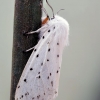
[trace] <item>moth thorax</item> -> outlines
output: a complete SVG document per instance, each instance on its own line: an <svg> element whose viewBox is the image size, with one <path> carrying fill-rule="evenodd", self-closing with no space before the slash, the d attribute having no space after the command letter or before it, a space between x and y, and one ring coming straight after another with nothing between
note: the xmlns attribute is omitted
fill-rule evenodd
<svg viewBox="0 0 100 100"><path fill-rule="evenodd" d="M46 24L49 19L48 15L42 22L42 26L43 24L44 26L45 22Z"/></svg>

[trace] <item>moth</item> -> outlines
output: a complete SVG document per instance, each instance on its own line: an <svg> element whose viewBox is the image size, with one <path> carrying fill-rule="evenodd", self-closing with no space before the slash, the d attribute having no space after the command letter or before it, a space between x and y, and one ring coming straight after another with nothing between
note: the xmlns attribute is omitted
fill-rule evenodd
<svg viewBox="0 0 100 100"><path fill-rule="evenodd" d="M42 27L35 31L30 32L27 34L32 34L36 32L39 32L40 34L40 39L36 46L26 51L33 49L33 51L23 71L16 89L15 96L15 100L53 100L57 97L58 93L58 91L60 72L62 59L62 55L64 47L68 45L69 27L69 25L67 21L63 18L57 15L54 15L54 13L53 13L53 17L51 18L50 19L47 13L47 17L43 18L42 21ZM47 3L53 11L52 7L49 4L47 0L46 1Z"/></svg>

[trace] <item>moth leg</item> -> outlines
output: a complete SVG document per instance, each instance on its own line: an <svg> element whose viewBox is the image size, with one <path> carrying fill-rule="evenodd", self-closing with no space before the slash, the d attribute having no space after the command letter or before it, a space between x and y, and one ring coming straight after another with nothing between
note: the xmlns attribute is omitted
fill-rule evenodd
<svg viewBox="0 0 100 100"><path fill-rule="evenodd" d="M43 26L35 31L32 31L25 34L35 34L33 33L39 32L43 29L47 27L45 24L44 26Z"/></svg>
<svg viewBox="0 0 100 100"><path fill-rule="evenodd" d="M34 47L32 47L28 49L23 51L25 53L30 52L28 51L34 50Z"/></svg>

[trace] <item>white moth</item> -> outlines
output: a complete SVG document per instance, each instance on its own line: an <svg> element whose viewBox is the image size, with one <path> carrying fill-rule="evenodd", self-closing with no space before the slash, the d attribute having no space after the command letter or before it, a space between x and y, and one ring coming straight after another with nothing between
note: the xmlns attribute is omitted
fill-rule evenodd
<svg viewBox="0 0 100 100"><path fill-rule="evenodd" d="M55 15L54 18L50 19L49 20L47 16L42 22L43 24L41 28L36 31L28 33L31 34L35 32L40 32L40 39L36 46L35 46L33 51L22 73L21 77L17 86L15 96L15 100L54 100L55 98L58 94L59 79L60 75L60 71L62 59L62 53L65 46L66 45L68 45L69 26L68 22L64 19L61 17L57 15Z"/></svg>

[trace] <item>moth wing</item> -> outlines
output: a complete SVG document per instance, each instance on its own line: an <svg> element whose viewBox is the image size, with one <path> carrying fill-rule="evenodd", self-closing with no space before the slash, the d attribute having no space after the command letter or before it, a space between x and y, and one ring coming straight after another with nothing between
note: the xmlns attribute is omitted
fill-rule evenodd
<svg viewBox="0 0 100 100"><path fill-rule="evenodd" d="M55 26L55 30L57 31L54 32L52 36L52 40L49 45L48 48L48 52L46 56L47 59L45 61L45 67L43 68L47 68L47 70L43 69L41 70L43 70L42 73L43 71L42 75L43 81L45 85L46 89L47 87L47 92L49 95L49 99L47 99L47 100L51 99L49 100L53 100L58 94L59 79L60 75L60 71L62 59L62 56L63 50L66 44L66 40L68 44L68 30L60 24L55 25L58 26L57 30Z"/></svg>
<svg viewBox="0 0 100 100"><path fill-rule="evenodd" d="M50 67L49 66L50 63L46 63L48 62L47 59L48 49L51 42L53 38L52 38L54 33L56 32L56 28L54 31L49 31L47 30L41 38L37 45L36 45L34 50L29 59L24 69L18 84L16 90L15 96L15 100L42 100L42 99L45 100L49 100L49 96L47 95L51 95L53 90L52 91L51 84L50 82L49 84L49 80L44 76L47 76L43 74L47 74L48 76L48 73L47 73ZM53 30L53 26L49 26L51 27L47 27L49 28ZM50 90L49 92L47 91Z"/></svg>

